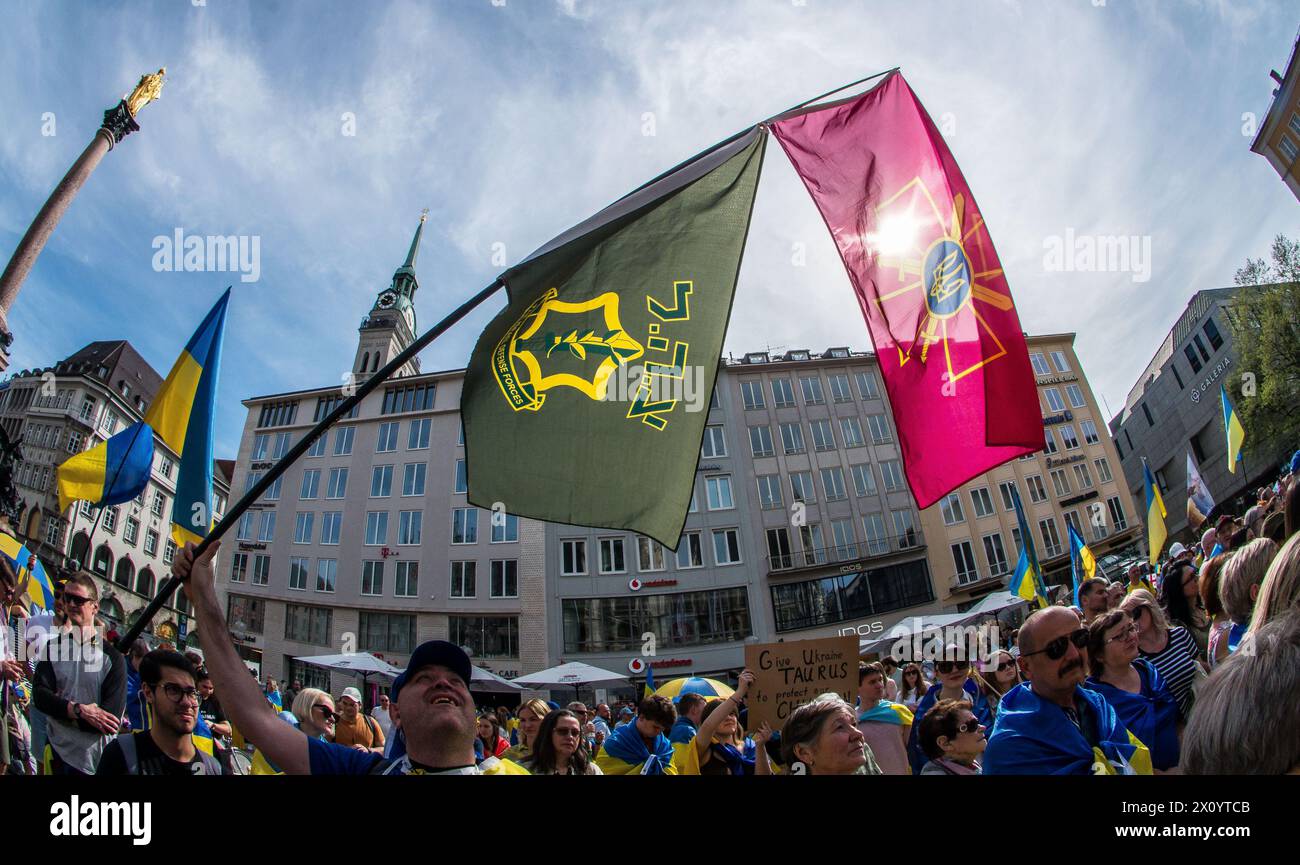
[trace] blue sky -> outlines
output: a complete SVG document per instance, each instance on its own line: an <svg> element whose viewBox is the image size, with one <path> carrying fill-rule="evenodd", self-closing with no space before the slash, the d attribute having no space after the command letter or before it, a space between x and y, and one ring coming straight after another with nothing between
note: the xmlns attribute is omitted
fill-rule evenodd
<svg viewBox="0 0 1300 865"><path fill-rule="evenodd" d="M1086 0L957 2L458 0L425 3L263 2L8 2L0 35L0 253L6 256L112 104L145 72L167 66L163 98L140 113L142 129L109 153L62 221L10 313L13 370L46 365L94 340L128 338L163 375L211 302L234 282L220 388L217 456L234 457L248 396L336 383L352 362L360 320L403 257L422 207L431 209L419 262L418 321L426 328L495 277L494 251L511 264L564 229L677 162L768 115L871 72L899 66L946 136L990 225L1027 331L1078 331L1077 350L1097 393L1115 411L1194 291L1228 284L1246 257L1264 256L1275 233L1300 236L1300 206L1262 158L1249 152L1248 113L1262 119L1271 99L1270 68L1284 69L1299 22L1285 3ZM737 353L768 347L869 347L866 329L828 234L778 146L769 151L725 350ZM236 274L155 272L153 239L179 230L196 235L259 236L261 278L246 285ZM1150 279L1127 272L1056 272L1045 266L1046 245L1067 233L1150 238ZM426 370L460 367L499 303L487 304L422 355Z"/></svg>

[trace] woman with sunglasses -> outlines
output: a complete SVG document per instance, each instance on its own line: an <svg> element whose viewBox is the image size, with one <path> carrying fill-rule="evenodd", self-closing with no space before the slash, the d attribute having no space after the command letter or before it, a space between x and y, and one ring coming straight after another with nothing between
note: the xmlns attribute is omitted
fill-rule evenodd
<svg viewBox="0 0 1300 865"><path fill-rule="evenodd" d="M973 712L985 728L991 728L994 720L988 702L973 675L973 670L967 656L965 647L951 644L943 648L943 659L934 662L937 680L918 704L909 740L908 752L913 774L919 774L928 759L921 747L919 739L920 721L930 709L942 700L965 700L971 703Z"/></svg>
<svg viewBox="0 0 1300 865"><path fill-rule="evenodd" d="M1091 673L1084 686L1104 696L1127 729L1150 749L1153 769L1161 773L1176 770L1179 760L1178 706L1155 667L1148 661L1138 656L1138 625L1130 613L1115 609L1090 624L1088 649Z"/></svg>
<svg viewBox="0 0 1300 865"><path fill-rule="evenodd" d="M297 692L292 705L292 717L296 719L296 726L308 736L325 741L332 739L339 716L336 712L333 698L325 691L314 688L304 688ZM249 775L277 775L284 774L280 768L266 758L260 750L254 750Z"/></svg>
<svg viewBox="0 0 1300 865"><path fill-rule="evenodd" d="M592 761L586 746L581 723L573 711L566 709L551 711L542 721L537 732L536 743L531 756L523 765L532 775L603 775L602 770Z"/></svg>
<svg viewBox="0 0 1300 865"><path fill-rule="evenodd" d="M995 720L1001 698L1022 681L1016 660L1008 650L1000 649L994 651L985 661L978 676L978 683L981 691L989 705L990 713Z"/></svg>
<svg viewBox="0 0 1300 865"><path fill-rule="evenodd" d="M981 771L979 759L987 746L985 730L976 717L968 701L943 700L934 706L921 721L920 730L921 745L929 760L921 770L920 775L978 775Z"/></svg>
<svg viewBox="0 0 1300 865"><path fill-rule="evenodd" d="M931 682L925 679L923 672L919 664L909 662L903 669L901 685L897 702L902 704L915 714L918 705L930 688Z"/></svg>
<svg viewBox="0 0 1300 865"><path fill-rule="evenodd" d="M1180 560L1172 566L1161 584L1158 599L1172 624L1184 627L1193 638L1197 646L1199 659L1206 657L1210 622L1210 618L1201 602L1199 594L1199 572L1190 560Z"/></svg>
<svg viewBox="0 0 1300 865"><path fill-rule="evenodd" d="M538 737L541 723L552 709L541 699L533 698L520 705L517 715L518 725L518 743L505 753L505 759L521 764L530 757Z"/></svg>
<svg viewBox="0 0 1300 865"><path fill-rule="evenodd" d="M1193 686L1201 672L1197 659L1198 652L1195 640L1186 628L1169 622L1151 594L1143 589L1128 594L1120 608L1132 616L1138 627L1138 646L1141 656L1152 664L1177 702L1183 721L1189 716L1194 700Z"/></svg>

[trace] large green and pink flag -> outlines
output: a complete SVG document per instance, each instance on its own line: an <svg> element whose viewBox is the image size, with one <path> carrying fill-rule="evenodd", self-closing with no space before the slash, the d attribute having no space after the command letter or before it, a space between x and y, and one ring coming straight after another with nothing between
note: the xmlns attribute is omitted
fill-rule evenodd
<svg viewBox="0 0 1300 865"><path fill-rule="evenodd" d="M919 507L926 508L964 483L1004 462L1046 447L1037 390L1019 318L987 225L961 172L933 122L899 72L891 72L880 85L859 96L788 113L770 126L805 184L833 236L866 319L891 404L909 485Z"/></svg>

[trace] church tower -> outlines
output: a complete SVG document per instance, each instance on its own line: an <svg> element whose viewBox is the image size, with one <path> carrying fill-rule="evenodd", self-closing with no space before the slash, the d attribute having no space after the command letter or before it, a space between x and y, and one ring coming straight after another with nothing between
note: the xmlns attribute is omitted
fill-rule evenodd
<svg viewBox="0 0 1300 865"><path fill-rule="evenodd" d="M417 334L414 298L418 285L415 270L416 259L427 212L426 208L422 214L405 261L394 273L390 286L379 293L367 317L361 321L359 343L352 370L358 382L365 380L413 342ZM419 358L413 358L396 372L394 378L419 374Z"/></svg>

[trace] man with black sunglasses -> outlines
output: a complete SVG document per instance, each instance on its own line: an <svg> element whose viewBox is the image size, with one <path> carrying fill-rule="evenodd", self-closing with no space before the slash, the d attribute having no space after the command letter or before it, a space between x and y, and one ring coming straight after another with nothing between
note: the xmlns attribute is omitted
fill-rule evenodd
<svg viewBox="0 0 1300 865"><path fill-rule="evenodd" d="M1080 686L1089 674L1088 633L1071 609L1051 607L1032 613L1019 632L1020 666L1031 681L1016 686L1003 697L984 755L983 774L1152 774L1150 751L1127 730L1105 698Z"/></svg>
<svg viewBox="0 0 1300 865"><path fill-rule="evenodd" d="M97 775L221 775L223 770L218 760L200 750L193 741L193 734L199 717L201 694L197 686L198 674L192 663L178 652L159 649L148 653L140 663L141 691L146 701L151 718L148 731L124 733L107 746L97 769Z"/></svg>
<svg viewBox="0 0 1300 865"><path fill-rule="evenodd" d="M45 644L35 670L35 706L48 716L48 754L52 774L74 775L93 774L104 750L119 731L126 704L126 671L123 656L95 630L95 618L99 610L97 585L88 575L78 575L68 580L61 593L68 627Z"/></svg>

